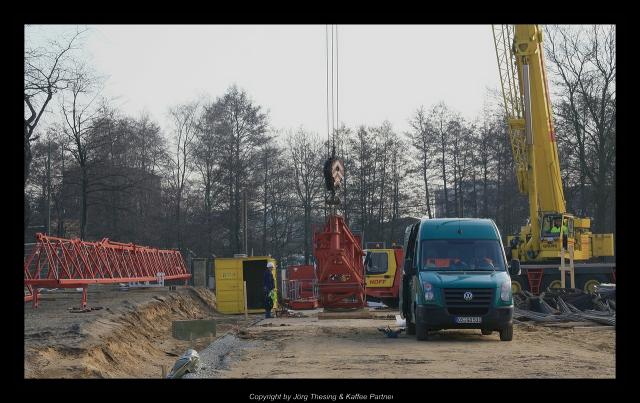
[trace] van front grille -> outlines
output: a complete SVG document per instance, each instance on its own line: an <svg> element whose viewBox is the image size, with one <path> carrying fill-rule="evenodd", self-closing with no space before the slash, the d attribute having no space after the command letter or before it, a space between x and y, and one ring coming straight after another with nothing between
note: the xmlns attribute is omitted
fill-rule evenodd
<svg viewBox="0 0 640 403"><path fill-rule="evenodd" d="M448 288L443 290L444 294L445 305L449 313L453 315L475 315L477 316L486 314L493 300L493 294L494 290L490 288L479 289L477 288ZM470 300L465 300L464 296L467 291L471 293L472 297Z"/></svg>

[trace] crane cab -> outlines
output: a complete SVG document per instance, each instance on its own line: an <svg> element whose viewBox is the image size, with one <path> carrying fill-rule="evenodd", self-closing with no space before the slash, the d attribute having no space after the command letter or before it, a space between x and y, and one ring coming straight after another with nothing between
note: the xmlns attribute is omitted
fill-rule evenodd
<svg viewBox="0 0 640 403"><path fill-rule="evenodd" d="M558 257L561 250L567 250L571 247L580 250L580 242L576 243L576 234L574 230L574 217L570 215L566 214L549 213L543 215L541 223L541 253L542 257L554 257ZM552 253L549 256L547 252Z"/></svg>
<svg viewBox="0 0 640 403"><path fill-rule="evenodd" d="M577 261L599 263L597 258L614 255L613 234L591 234L590 229L591 224L589 218L580 218L566 213L548 212L542 214L539 219L540 227L539 253L534 254L532 250L525 249L527 243L531 237L531 224L522 227L520 234L508 237L509 257L522 259L525 264L522 276L512 277L512 290L515 294L524 288L536 294L548 288L561 288L560 274L556 265L560 263L562 251L565 250L565 259L571 258L569 250L573 250L573 259ZM615 272L603 263L602 267L596 265L580 267L576 272L576 286L586 292L592 292L593 285L598 283L615 281Z"/></svg>
<svg viewBox="0 0 640 403"><path fill-rule="evenodd" d="M574 249L574 260L587 260L597 256L606 256L606 254L593 253L594 250L605 250L607 252L611 249L606 242L610 240L612 245L612 238L607 238L604 242L597 238L594 245L594 236L590 231L590 218L579 218L567 213L544 212L540 218L540 246L538 255L532 255L530 250L527 255L524 251L525 246L531 237L531 230L530 225L523 226L519 235L507 237L511 256L518 256L525 261L555 260L560 258L561 250ZM599 246L594 249L593 246Z"/></svg>

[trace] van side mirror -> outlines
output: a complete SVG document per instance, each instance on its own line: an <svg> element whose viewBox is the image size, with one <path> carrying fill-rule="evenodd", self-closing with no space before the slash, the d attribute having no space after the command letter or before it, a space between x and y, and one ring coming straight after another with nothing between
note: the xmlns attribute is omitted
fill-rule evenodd
<svg viewBox="0 0 640 403"><path fill-rule="evenodd" d="M511 263L509 267L509 271L510 275L514 276L519 275L521 274L520 261L517 259L512 259Z"/></svg>

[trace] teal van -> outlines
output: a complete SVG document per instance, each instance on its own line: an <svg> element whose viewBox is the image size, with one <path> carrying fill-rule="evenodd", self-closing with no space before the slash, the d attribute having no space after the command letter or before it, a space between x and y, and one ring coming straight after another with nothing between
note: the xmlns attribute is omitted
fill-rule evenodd
<svg viewBox="0 0 640 403"><path fill-rule="evenodd" d="M508 267L500 234L493 220L464 218L438 219L424 219L406 228L404 242L405 258L399 299L401 316L406 319L407 333L416 335L418 340L427 340L429 331L444 329L480 329L484 336L498 330L501 341L511 341L513 336L513 304L510 275L520 275L519 261L514 259Z"/></svg>

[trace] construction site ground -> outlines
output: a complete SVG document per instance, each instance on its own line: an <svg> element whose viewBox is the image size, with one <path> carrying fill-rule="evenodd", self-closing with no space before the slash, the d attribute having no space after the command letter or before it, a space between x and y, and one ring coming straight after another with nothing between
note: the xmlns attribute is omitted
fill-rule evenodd
<svg viewBox="0 0 640 403"><path fill-rule="evenodd" d="M25 378L161 378L163 364L169 372L178 357L191 347L199 351L207 346L217 338L235 327L245 326L256 319L245 320L243 315L223 315L215 312L215 295L208 290L179 286L172 292L168 287L160 288L134 289L123 291L116 285L89 286L88 297L88 306L103 309L79 313L71 313L68 308L79 307L81 302L81 292L61 289L48 293L42 293L39 307L33 310L30 303L25 303L24 320ZM217 319L216 337L196 339L192 342L174 339L171 333L172 320Z"/></svg>
<svg viewBox="0 0 640 403"><path fill-rule="evenodd" d="M555 327L516 323L512 342L500 342L497 332L485 337L477 330L449 330L434 332L428 341L417 341L414 337L402 332L397 339L387 338L378 328L385 327L398 328L393 310L372 310L374 317L369 319L318 319L318 310L298 312L306 316L265 319L260 315L223 315L215 311L215 295L208 290L179 287L174 291L163 289L134 289L124 292L113 286L96 286L89 290L89 306L103 306L101 310L72 314L67 308L80 305L80 292L68 291L43 294L40 308L34 310L25 303L25 378L94 378L98 377L159 378L163 364L169 371L177 357L190 347L195 348L201 356L202 369L186 378L492 378L615 378L615 328L603 326L588 326L584 323ZM218 320L216 337L198 339L192 342L172 339L170 321L180 319L212 319Z"/></svg>

